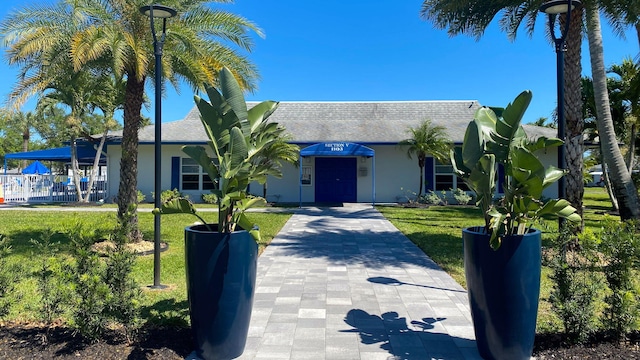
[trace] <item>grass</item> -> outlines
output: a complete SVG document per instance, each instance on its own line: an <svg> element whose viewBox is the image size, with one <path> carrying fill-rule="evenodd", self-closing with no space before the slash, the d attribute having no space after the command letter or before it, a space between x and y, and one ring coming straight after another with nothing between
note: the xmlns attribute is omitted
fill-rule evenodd
<svg viewBox="0 0 640 360"><path fill-rule="evenodd" d="M161 255L161 284L169 286L167 290L150 290L146 287L153 284L153 255L137 257L133 275L139 285L143 288L142 311L143 318L151 324L176 325L186 325L188 320L184 264L184 227L194 222L195 217L188 215L162 216L161 239L169 244L169 248ZM90 228L107 233L113 230L116 223L115 211L92 212L27 211L16 210L14 211L0 211L0 233L9 236L12 252L7 261L24 265L26 275L33 274L43 257L30 241L34 239L38 240L47 229L53 232L52 242L59 242L61 256L69 253L70 244L65 234L66 230L75 222L79 222ZM30 276L24 276L17 288L21 299L13 308L11 313L6 320L21 321L36 321L39 296L36 290L35 280ZM259 244L260 252L273 239L291 215L284 213L247 213L250 219L260 225L262 240ZM153 239L153 217L151 213L139 212L140 228L146 239Z"/></svg>
<svg viewBox="0 0 640 360"><path fill-rule="evenodd" d="M376 208L402 232L459 283L466 288L466 282L464 277L463 254L461 235L462 228L482 224L482 218L479 210L474 207L440 206L433 206L426 208L407 208L379 206ZM586 188L584 198L585 211L584 216L585 228L597 232L605 214L611 207L606 191L602 188ZM549 277L552 271L543 265L538 322L538 332L551 332L558 331L561 326L559 319L552 313L550 304L547 300L552 289L552 283ZM543 231L543 247L553 238L558 235L557 221L544 221L537 226Z"/></svg>
<svg viewBox="0 0 640 360"><path fill-rule="evenodd" d="M433 206L426 208L407 208L379 206L378 210L457 281L465 287L462 253L461 228L477 225L482 221L479 209L469 206ZM168 290L150 290L145 286L153 284L153 256L142 256L137 259L133 275L143 289L142 316L148 323L168 325L186 325L188 321L188 306L186 300L183 233L184 227L194 222L194 217L187 215L162 216L162 240L169 244L168 250L162 253L161 270L161 284L170 286ZM10 237L13 251L9 258L9 262L25 264L27 274L33 274L42 257L31 243L30 239L38 239L47 229L54 233L52 241L60 242L61 254L68 253L70 245L64 233L74 222L79 221L88 227L109 233L117 223L114 209L104 204L106 211L92 212L26 211L0 211L0 233ZM22 300L13 309L7 320L22 321L32 321L37 319L37 307L39 296L36 292L35 280L30 276L25 276L17 287ZM597 232L604 213L610 209L608 196L603 188L586 188L584 202L586 207L584 217L586 227ZM542 267L541 299L538 321L538 331L557 331L561 326L559 321L553 314L547 299L551 290L550 269ZM279 231L291 214L266 213L247 213L250 218L261 226L262 241L259 245L261 251ZM140 227L146 239L153 238L153 215L148 212L139 212ZM543 231L543 245L557 235L557 221L546 221L539 226Z"/></svg>

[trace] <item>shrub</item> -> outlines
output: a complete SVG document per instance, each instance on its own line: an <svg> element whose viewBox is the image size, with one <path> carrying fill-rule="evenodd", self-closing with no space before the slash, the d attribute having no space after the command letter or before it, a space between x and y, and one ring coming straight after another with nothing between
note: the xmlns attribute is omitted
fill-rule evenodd
<svg viewBox="0 0 640 360"><path fill-rule="evenodd" d="M434 205L446 204L446 202L447 201L443 200L447 198L442 197L430 189L428 192L424 194L420 202L423 202L427 204Z"/></svg>
<svg viewBox="0 0 640 360"><path fill-rule="evenodd" d="M170 200L178 198L184 198L188 199L190 197L187 195L183 195L178 189L174 189L172 190L166 190L162 191L160 195L160 199L161 203L164 203ZM152 197L155 201L155 192L152 192Z"/></svg>
<svg viewBox="0 0 640 360"><path fill-rule="evenodd" d="M45 323L50 324L63 312L63 306L68 300L68 295L67 286L61 273L61 262L56 256L59 249L59 243L52 243L51 240L53 233L49 230L42 232L39 240L31 239L31 243L40 251L40 263L35 273L38 291L41 297L39 306L39 316Z"/></svg>
<svg viewBox="0 0 640 360"><path fill-rule="evenodd" d="M90 340L97 341L104 332L108 324L107 304L110 293L108 285L104 281L105 268L98 255L91 251L90 247L99 237L98 232L85 228L81 223L77 222L68 228L68 235L73 245L72 250L73 261L64 265L65 273L71 285L72 292L71 301L71 325L77 329L81 335Z"/></svg>
<svg viewBox="0 0 640 360"><path fill-rule="evenodd" d="M212 193L205 193L207 194L202 194L202 198L203 202L210 204L216 204L218 196Z"/></svg>
<svg viewBox="0 0 640 360"><path fill-rule="evenodd" d="M146 195L139 190L137 190L137 203L141 203L145 201L146 197Z"/></svg>
<svg viewBox="0 0 640 360"><path fill-rule="evenodd" d="M110 295L107 300L106 308L111 318L119 323L124 327L126 336L130 341L132 335L138 328L140 324L140 303L141 293L139 288L132 276L132 272L135 261L135 254L126 248L127 236L121 229L125 228L122 224L118 224L111 238L115 246L109 253L106 263L106 269L104 275L104 283L108 285L110 291ZM122 222L128 222L128 219L123 219Z"/></svg>
<svg viewBox="0 0 640 360"><path fill-rule="evenodd" d="M565 334L570 342L583 344L594 331L596 326L596 296L601 285L600 277L594 272L598 259L594 250L595 240L593 233L587 231L582 235L579 246L570 247L574 242L570 227L564 227L560 234L553 242L550 250L551 256L548 265L552 271L550 278L554 284L549 299L553 310L563 323Z"/></svg>
<svg viewBox="0 0 640 360"><path fill-rule="evenodd" d="M20 266L8 263L7 258L11 252L11 248L8 237L0 233L0 318L2 318L8 314L14 301L18 301L19 299L15 292L15 285L19 279L22 268Z"/></svg>
<svg viewBox="0 0 640 360"><path fill-rule="evenodd" d="M599 249L603 256L604 266L604 274L608 285L611 292L605 297L606 307L604 322L617 338L622 338L631 330L638 320L638 290L634 274L633 266L638 260L640 252L640 242L636 233L636 224L631 221L622 223L606 218L603 228L599 245Z"/></svg>
<svg viewBox="0 0 640 360"><path fill-rule="evenodd" d="M473 199L474 198L465 191L461 189L458 188L454 190L452 188L451 190L454 198L457 204L464 205L466 205L470 203Z"/></svg>

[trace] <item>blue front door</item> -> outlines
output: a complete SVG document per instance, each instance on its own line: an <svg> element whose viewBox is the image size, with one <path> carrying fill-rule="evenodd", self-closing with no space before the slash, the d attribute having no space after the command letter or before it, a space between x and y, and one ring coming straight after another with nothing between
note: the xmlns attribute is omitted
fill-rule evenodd
<svg viewBox="0 0 640 360"><path fill-rule="evenodd" d="M315 189L315 202L357 202L357 158L322 158L320 157L315 159L315 178L316 182Z"/></svg>

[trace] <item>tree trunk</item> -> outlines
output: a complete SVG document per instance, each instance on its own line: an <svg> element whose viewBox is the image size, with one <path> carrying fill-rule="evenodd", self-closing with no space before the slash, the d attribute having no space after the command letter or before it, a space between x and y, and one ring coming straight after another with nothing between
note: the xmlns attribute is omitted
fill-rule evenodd
<svg viewBox="0 0 640 360"><path fill-rule="evenodd" d="M93 187L95 180L97 170L101 164L99 164L102 151L103 147L107 137L109 129L105 127L97 149L96 150L96 155L94 158L93 165L91 170L89 179L87 185L87 189L86 198L81 199L84 202L89 202L90 197Z"/></svg>
<svg viewBox="0 0 640 360"><path fill-rule="evenodd" d="M267 196L267 181L265 181L265 183L263 185L263 197L265 200L266 202Z"/></svg>
<svg viewBox="0 0 640 360"><path fill-rule="evenodd" d="M417 199L419 202L422 193L424 181L424 167L420 167L420 177L418 199Z"/></svg>
<svg viewBox="0 0 640 360"><path fill-rule="evenodd" d="M612 207L615 212L619 212L618 202L613 192L609 175L608 169L605 162L601 144L599 144L600 148L599 160L601 165L602 175L602 179L604 182L606 190L612 204Z"/></svg>
<svg viewBox="0 0 640 360"><path fill-rule="evenodd" d="M424 185L424 170L425 166L426 156L422 156L418 153L418 163L420 171L420 175L419 190L418 197L417 201L420 201L420 199Z"/></svg>
<svg viewBox="0 0 640 360"><path fill-rule="evenodd" d="M638 202L638 195L619 148L614 130L612 118L609 106L610 102L607 89L600 21L600 16L597 7L588 6L586 20L594 90L596 108L597 112L597 123L603 155L609 170L615 196L618 200L621 220L636 219L640 218L640 208Z"/></svg>
<svg viewBox="0 0 640 360"><path fill-rule="evenodd" d="M628 159L627 166L629 173L632 173L632 171L635 165L635 156L636 148L635 144L637 136L637 124L634 122L631 126L629 144L628 155Z"/></svg>
<svg viewBox="0 0 640 360"><path fill-rule="evenodd" d="M28 151L30 136L30 131L28 127L24 130L24 131L22 135L23 140L22 149L23 153ZM26 168L27 166L27 160L23 160L22 163L22 169Z"/></svg>
<svg viewBox="0 0 640 360"><path fill-rule="evenodd" d="M581 75L582 71L581 62L582 16L584 11L580 7L572 11L570 25L566 42L568 48L565 54L564 73L565 71L564 92L565 137L565 159L568 172L565 176L566 199L577 209L577 213L582 217L583 213L583 201L584 189L583 166L584 142L583 136L584 126L582 115L582 108ZM584 219L580 225L580 231L584 226Z"/></svg>
<svg viewBox="0 0 640 360"><path fill-rule="evenodd" d="M85 202L82 196L81 181L79 174L80 169L79 168L77 153L77 147L76 138L74 135L71 140L71 157L72 175L75 188L77 196L77 202Z"/></svg>
<svg viewBox="0 0 640 360"><path fill-rule="evenodd" d="M124 112L124 125L122 139L122 155L120 163L120 179L117 199L118 205L118 218L121 226L126 227L126 232L130 241L138 241L142 240L142 235L138 227L137 206L137 181L138 133L141 122L141 117L140 113L143 101L144 89L144 79L138 80L134 74L128 74L126 86Z"/></svg>

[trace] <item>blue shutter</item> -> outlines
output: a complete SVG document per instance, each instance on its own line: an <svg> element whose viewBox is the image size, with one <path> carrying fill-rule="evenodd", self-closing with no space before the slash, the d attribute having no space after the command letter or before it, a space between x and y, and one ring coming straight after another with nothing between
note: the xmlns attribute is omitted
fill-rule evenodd
<svg viewBox="0 0 640 360"><path fill-rule="evenodd" d="M427 157L425 160L425 190L427 191L431 190L435 190L435 165L434 158L432 157Z"/></svg>
<svg viewBox="0 0 640 360"><path fill-rule="evenodd" d="M179 188L180 182L180 157L172 157L171 160L171 190L175 189L182 190Z"/></svg>

